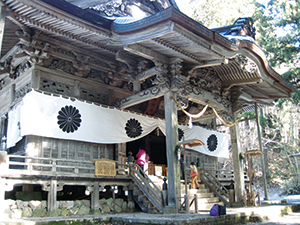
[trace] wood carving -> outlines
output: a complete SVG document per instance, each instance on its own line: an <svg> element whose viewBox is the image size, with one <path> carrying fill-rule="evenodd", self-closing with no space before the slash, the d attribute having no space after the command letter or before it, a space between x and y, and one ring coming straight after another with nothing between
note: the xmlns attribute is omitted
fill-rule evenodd
<svg viewBox="0 0 300 225"><path fill-rule="evenodd" d="M221 95L221 91L222 85L221 79L218 76L215 71L212 67L207 67L209 68L200 68L192 69L189 73L190 78L189 81L191 85L198 87L202 89L210 92L214 94Z"/></svg>
<svg viewBox="0 0 300 225"><path fill-rule="evenodd" d="M168 66L169 65L158 62L155 62L155 65L157 69L157 72L156 77L152 82L153 85L164 85L168 87L170 87L170 78L168 76Z"/></svg>
<svg viewBox="0 0 300 225"><path fill-rule="evenodd" d="M258 68L255 62L253 61L249 58L240 54L239 53L235 59L239 64L242 70L246 71L244 72L255 73L258 69Z"/></svg>
<svg viewBox="0 0 300 225"><path fill-rule="evenodd" d="M88 101L95 102L102 104L108 105L107 101L108 95L106 94L102 94L94 92L90 90L85 89L81 89L80 92L80 96L83 100L84 99Z"/></svg>
<svg viewBox="0 0 300 225"><path fill-rule="evenodd" d="M152 4L154 4L152 0L143 0L139 1L135 0L103 0L98 2L100 2L101 3L89 8L94 10L104 17L124 17L129 16L134 17L133 13L137 11L138 10L146 16L148 16L157 12L159 10ZM159 4L161 10L162 8L161 3L156 1L155 2L156 5Z"/></svg>
<svg viewBox="0 0 300 225"><path fill-rule="evenodd" d="M175 59L173 63L170 66L170 72L172 77L171 80L171 90L173 91L177 91L184 88L182 87L187 83L188 79L188 78L182 75L182 70L181 72L182 66L181 64L182 60L180 59Z"/></svg>
<svg viewBox="0 0 300 225"><path fill-rule="evenodd" d="M65 84L57 82L44 79L42 79L40 84L41 90L51 93L53 93L66 96L73 96L74 91L74 87L70 85Z"/></svg>
<svg viewBox="0 0 300 225"><path fill-rule="evenodd" d="M25 56L26 56L30 59L29 60L31 63L42 64L44 60L49 58L49 50L50 44L46 42L38 41L38 37L40 33L41 32L37 32L32 36L27 35L29 34L24 35L21 33L17 33L18 37L19 35L20 42L18 45L19 49L19 53L15 54L15 58L21 58Z"/></svg>
<svg viewBox="0 0 300 225"><path fill-rule="evenodd" d="M75 75L77 70L73 65L72 62L71 62L64 60L58 59L54 59L51 64L50 64L48 68L51 69L59 70L69 74Z"/></svg>
<svg viewBox="0 0 300 225"><path fill-rule="evenodd" d="M73 52L75 56L76 60L77 61L73 61L73 66L78 70L75 73L75 75L82 77L87 77L90 72L90 66L88 64L90 57L86 55L80 55L74 52Z"/></svg>
<svg viewBox="0 0 300 225"><path fill-rule="evenodd" d="M28 83L22 87L17 90L16 89L15 96L15 100L17 100L24 97L27 93L31 91L32 83L30 82Z"/></svg>

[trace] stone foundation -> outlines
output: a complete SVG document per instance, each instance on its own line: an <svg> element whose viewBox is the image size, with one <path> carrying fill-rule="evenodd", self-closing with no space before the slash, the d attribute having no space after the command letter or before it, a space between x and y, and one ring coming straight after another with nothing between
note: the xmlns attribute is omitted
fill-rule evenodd
<svg viewBox="0 0 300 225"><path fill-rule="evenodd" d="M128 203L119 197L115 201L115 206L113 203L113 198L107 199L99 199L99 210L95 211L91 211L90 206L90 200L63 201L57 201L57 210L53 212L47 212L47 201L39 201L31 200L33 201L11 200L4 200L5 207L5 211L4 215L6 218L19 219L23 217L32 217L55 216L78 215L101 214L116 213L123 212L127 212L131 210L128 207Z"/></svg>

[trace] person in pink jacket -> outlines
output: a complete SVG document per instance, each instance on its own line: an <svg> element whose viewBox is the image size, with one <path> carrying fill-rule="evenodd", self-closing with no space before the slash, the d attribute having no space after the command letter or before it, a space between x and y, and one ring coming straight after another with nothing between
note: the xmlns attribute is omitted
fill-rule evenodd
<svg viewBox="0 0 300 225"><path fill-rule="evenodd" d="M149 157L146 152L143 148L144 147L139 147L139 150L137 154L136 155L137 161L136 159L136 164L138 164L144 172L144 166L147 162L147 159L149 159Z"/></svg>

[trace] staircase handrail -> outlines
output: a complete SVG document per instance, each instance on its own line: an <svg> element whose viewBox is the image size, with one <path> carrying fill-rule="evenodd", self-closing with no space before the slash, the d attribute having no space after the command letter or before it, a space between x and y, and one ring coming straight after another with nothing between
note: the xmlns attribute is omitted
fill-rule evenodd
<svg viewBox="0 0 300 225"><path fill-rule="evenodd" d="M148 176L141 168L139 165L135 164L130 164L130 172L129 174L134 182L148 199L158 210L163 212L164 210L164 204L162 191L158 188ZM139 170L133 168L136 166ZM142 182L143 180L144 184Z"/></svg>
<svg viewBox="0 0 300 225"><path fill-rule="evenodd" d="M205 169L203 168L198 168L199 176L200 180L215 194L219 197L219 198L225 205L229 205L229 201L226 199L229 199L229 190L225 187L210 173Z"/></svg>

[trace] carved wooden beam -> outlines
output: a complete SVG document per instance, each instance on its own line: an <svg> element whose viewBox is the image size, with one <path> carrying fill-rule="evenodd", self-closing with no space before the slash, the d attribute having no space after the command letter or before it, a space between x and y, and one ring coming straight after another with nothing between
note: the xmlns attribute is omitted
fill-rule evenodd
<svg viewBox="0 0 300 225"><path fill-rule="evenodd" d="M195 68L200 68L212 66L216 66L224 64L228 64L228 59L222 59L218 60L214 60L202 61L204 62L196 66L193 67Z"/></svg>
<svg viewBox="0 0 300 225"><path fill-rule="evenodd" d="M251 78L249 79L245 79L230 81L223 81L223 85L224 89L230 89L232 86L237 85L243 85L254 84L263 82L262 78Z"/></svg>
<svg viewBox="0 0 300 225"><path fill-rule="evenodd" d="M5 23L6 11L6 7L1 5L0 6L0 32L1 30L0 37L0 55L2 51L2 45L4 33Z"/></svg>
<svg viewBox="0 0 300 225"><path fill-rule="evenodd" d="M130 107L141 103L149 100L163 96L164 94L168 89L165 85L158 85L142 91L138 93L124 98L115 104L115 106L120 108L122 109Z"/></svg>
<svg viewBox="0 0 300 225"><path fill-rule="evenodd" d="M136 66L138 63L138 61L124 51L118 51L116 54L116 60L126 64L129 68L132 73L133 71L133 70Z"/></svg>
<svg viewBox="0 0 300 225"><path fill-rule="evenodd" d="M138 44L129 44L131 45L126 45L124 46L124 50L130 52L134 54L148 59L154 61L159 61L165 64L167 64L169 63L169 59L168 57L164 55L147 48L142 46Z"/></svg>
<svg viewBox="0 0 300 225"><path fill-rule="evenodd" d="M158 71L157 67L153 67L147 70L143 71L137 75L137 77L139 81L143 81L157 74L158 72Z"/></svg>
<svg viewBox="0 0 300 225"><path fill-rule="evenodd" d="M232 106L231 102L224 98L218 95L214 94L211 93L198 87L196 87L191 85L187 85L183 88L185 89L181 92L185 95L183 96L188 96L188 99L191 101L204 105L206 105L209 100L216 109L226 111L231 110L231 106Z"/></svg>
<svg viewBox="0 0 300 225"><path fill-rule="evenodd" d="M194 54L191 53L170 43L161 38L153 38L152 40L161 45L168 48L172 49L172 50L177 52L183 55L184 56L190 57L189 58L194 60L194 61L202 64L203 63L203 59Z"/></svg>

